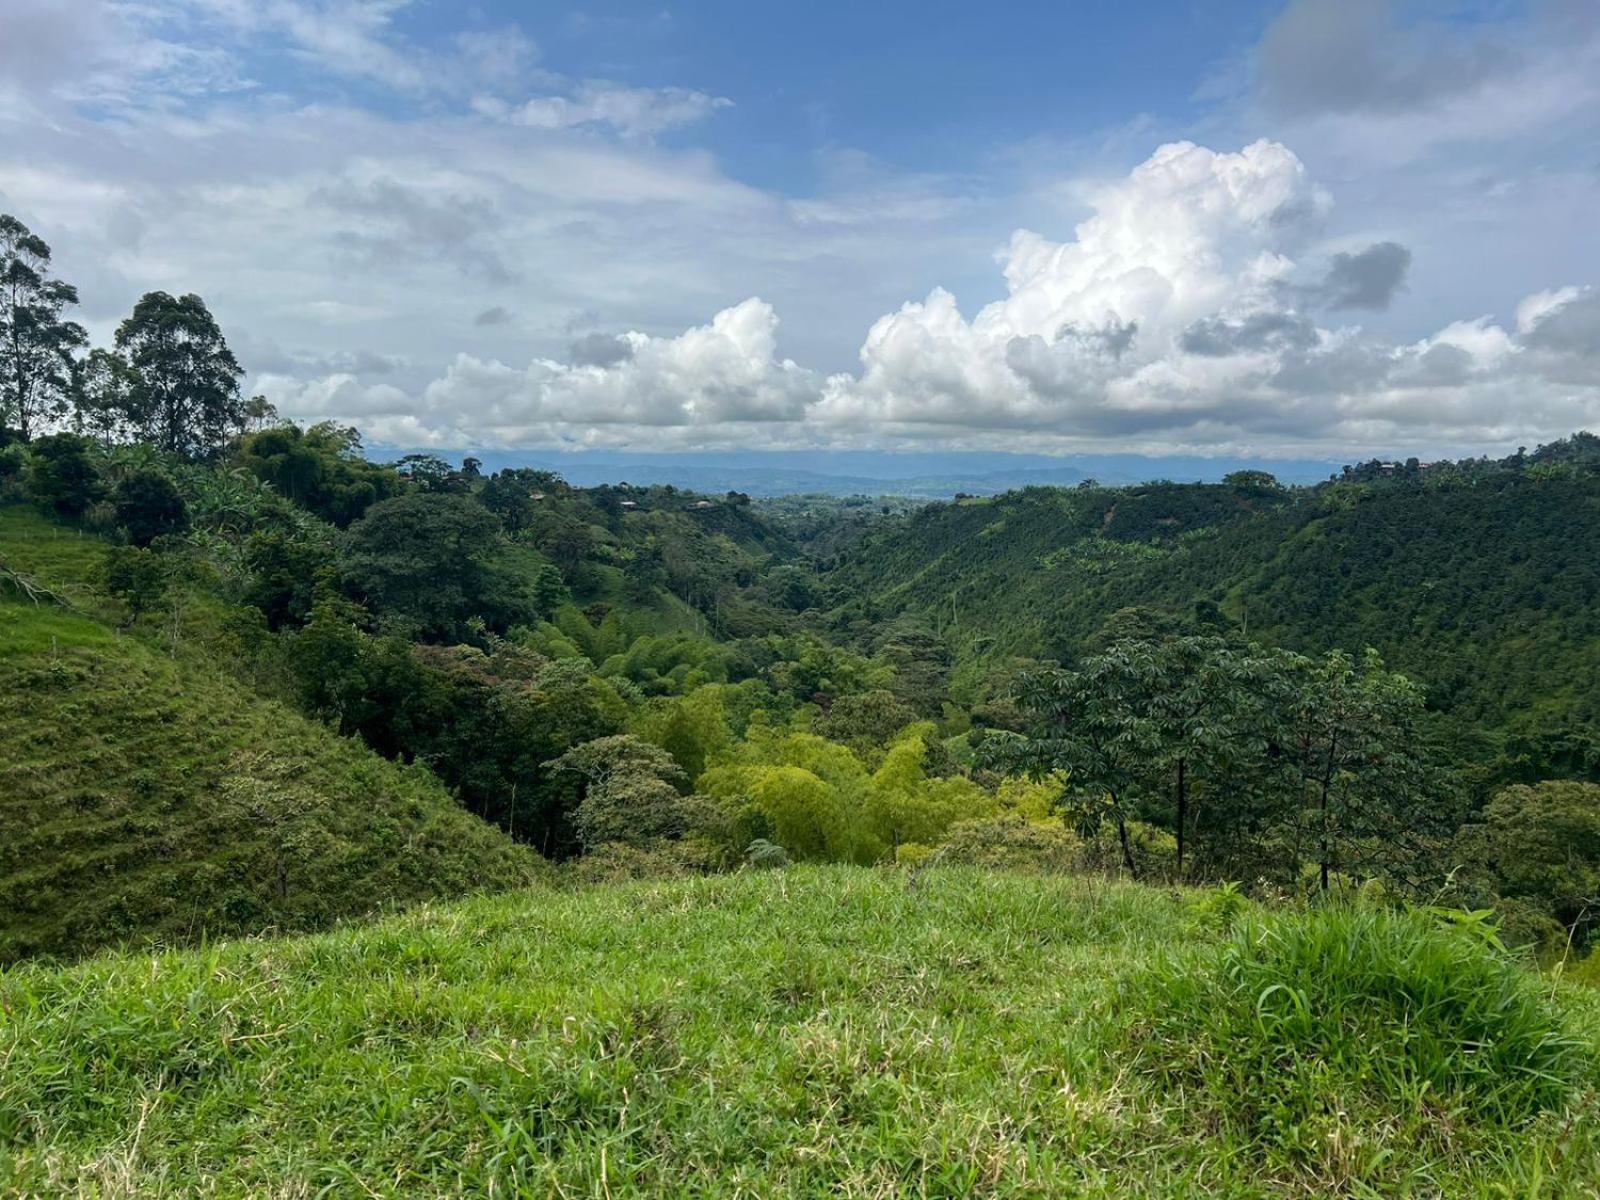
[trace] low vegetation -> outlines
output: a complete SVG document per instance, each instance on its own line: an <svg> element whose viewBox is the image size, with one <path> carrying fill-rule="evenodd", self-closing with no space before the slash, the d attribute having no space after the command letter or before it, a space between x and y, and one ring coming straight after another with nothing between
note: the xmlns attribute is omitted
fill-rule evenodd
<svg viewBox="0 0 1600 1200"><path fill-rule="evenodd" d="M1198 894L1086 879L938 867L915 877L849 867L796 867L701 879L562 891L544 888L420 911L361 929L163 954L103 956L72 968L19 967L0 977L7 1018L0 1031L0 1191L16 1194L939 1196L1580 1196L1600 1187L1600 1113L1594 1094L1599 993L1545 984L1474 931L1414 917L1335 909L1266 916Z"/></svg>

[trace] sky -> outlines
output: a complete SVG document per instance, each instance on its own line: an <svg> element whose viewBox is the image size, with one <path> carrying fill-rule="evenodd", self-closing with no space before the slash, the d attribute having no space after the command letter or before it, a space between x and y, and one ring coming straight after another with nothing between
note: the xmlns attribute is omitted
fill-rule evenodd
<svg viewBox="0 0 1600 1200"><path fill-rule="evenodd" d="M1282 456L1500 453L1600 425L1600 5L1593 0L1229 0L806 3L515 3L499 0L0 0L0 205L45 238L82 298L80 317L103 344L143 291L198 292L216 315L257 391L293 420L354 423L375 443L421 447L956 449Z"/></svg>

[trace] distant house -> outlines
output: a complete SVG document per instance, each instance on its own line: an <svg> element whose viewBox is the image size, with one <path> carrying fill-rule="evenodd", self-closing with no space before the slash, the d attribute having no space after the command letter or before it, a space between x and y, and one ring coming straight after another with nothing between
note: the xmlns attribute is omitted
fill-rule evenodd
<svg viewBox="0 0 1600 1200"><path fill-rule="evenodd" d="M716 507L715 502L703 499L693 503L692 508L697 509L710 509Z"/></svg>
<svg viewBox="0 0 1600 1200"><path fill-rule="evenodd" d="M542 501L546 498L545 493L541 492L533 492L530 496L531 501Z"/></svg>
<svg viewBox="0 0 1600 1200"><path fill-rule="evenodd" d="M633 510L639 508L639 504L635 501L631 500L625 500L620 502L620 507L624 509Z"/></svg>

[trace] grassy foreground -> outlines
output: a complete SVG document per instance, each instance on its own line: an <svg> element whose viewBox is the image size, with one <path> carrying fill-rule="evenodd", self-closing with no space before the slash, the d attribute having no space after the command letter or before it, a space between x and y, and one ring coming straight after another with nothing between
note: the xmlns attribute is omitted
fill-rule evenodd
<svg viewBox="0 0 1600 1200"><path fill-rule="evenodd" d="M23 966L0 975L0 1195L499 1196L1594 1196L1600 1193L1600 1105L1594 1097L1598 994L1546 983L1464 934L1412 917L1350 913L1228 918L1230 906L1142 886L947 869L917 879L854 867L791 870L572 891L536 889L419 910L364 928L150 955L108 955L66 968Z"/></svg>

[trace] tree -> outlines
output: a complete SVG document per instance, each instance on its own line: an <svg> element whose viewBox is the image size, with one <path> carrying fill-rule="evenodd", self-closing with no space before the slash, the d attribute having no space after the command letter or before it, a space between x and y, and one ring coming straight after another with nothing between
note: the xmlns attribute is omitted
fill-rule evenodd
<svg viewBox="0 0 1600 1200"><path fill-rule="evenodd" d="M114 351L95 347L86 358L76 361L72 389L73 429L81 435L94 437L106 448L141 427L143 423L135 409L133 397L134 375L126 360Z"/></svg>
<svg viewBox="0 0 1600 1200"><path fill-rule="evenodd" d="M157 471L145 469L134 472L123 479L114 490L113 497L118 521L135 547L147 547L156 537L180 531L187 527L187 508L181 495L168 477Z"/></svg>
<svg viewBox="0 0 1600 1200"><path fill-rule="evenodd" d="M1256 793L1254 774L1267 762L1273 714L1292 697L1286 680L1255 647L1242 647L1218 637L1192 636L1167 639L1147 648L1151 692L1144 700L1144 713L1163 749L1150 766L1166 776L1173 799L1171 824L1175 837L1176 874L1182 879L1191 832L1200 828L1207 803L1231 806L1230 823L1243 819L1240 802Z"/></svg>
<svg viewBox="0 0 1600 1200"><path fill-rule="evenodd" d="M146 293L116 332L116 347L125 356L134 375L129 397L131 413L146 438L165 451L194 457L214 452L247 424L247 404L241 399L240 382L243 372L203 300L192 293L176 298L164 292Z"/></svg>
<svg viewBox="0 0 1600 1200"><path fill-rule="evenodd" d="M1504 789L1491 800L1478 823L1463 828L1457 842L1469 864L1486 872L1493 893L1502 898L1524 902L1561 923L1580 947L1592 929L1600 924L1600 785L1575 781L1547 781L1532 785L1517 785Z"/></svg>
<svg viewBox="0 0 1600 1200"><path fill-rule="evenodd" d="M340 564L343 574L375 614L400 620L427 640L459 640L467 635L468 620L478 616L492 629L503 631L512 623L532 616L533 608L526 584L498 561L504 544L497 519L469 497L438 493L412 492L376 504L349 529Z"/></svg>
<svg viewBox="0 0 1600 1200"><path fill-rule="evenodd" d="M1280 659L1295 681L1297 698L1282 729L1282 766L1299 795L1303 832L1311 834L1319 889L1327 892L1333 873L1351 870L1379 870L1403 883L1422 884L1414 876L1419 863L1427 861L1426 839L1440 824L1436 792L1422 734L1424 699L1421 689L1403 675L1387 671L1378 652L1369 648L1359 660L1337 650L1318 661L1284 653Z"/></svg>
<svg viewBox="0 0 1600 1200"><path fill-rule="evenodd" d="M448 461L436 455L423 453L414 453L402 457L394 466L401 478L424 492L437 493L457 493L465 490L465 480Z"/></svg>
<svg viewBox="0 0 1600 1200"><path fill-rule="evenodd" d="M849 745L854 749L887 744L904 728L918 720L918 713L886 689L877 689L857 694L842 696L833 701L827 712L815 722L814 729L820 736Z"/></svg>
<svg viewBox="0 0 1600 1200"><path fill-rule="evenodd" d="M50 277L51 252L49 246L12 215L0 213L0 430L11 426L26 440L42 427L64 415L72 392L73 354L88 342L83 327L63 317L65 310L79 301L73 286Z"/></svg>
<svg viewBox="0 0 1600 1200"><path fill-rule="evenodd" d="M1224 484L1242 490L1266 490L1273 491L1280 490L1282 486L1273 474L1263 470L1241 469L1226 474L1223 479Z"/></svg>
<svg viewBox="0 0 1600 1200"><path fill-rule="evenodd" d="M36 439L31 446L32 459L27 480L27 491L31 498L50 507L64 516L78 516L105 495L104 484L88 453L89 445L84 439L68 432Z"/></svg>
<svg viewBox="0 0 1600 1200"><path fill-rule="evenodd" d="M687 833L690 816L682 794L688 780L669 753L633 735L617 735L589 741L544 764L552 772L573 772L582 779L583 797L573 813L573 825L586 852L615 841L640 846Z"/></svg>
<svg viewBox="0 0 1600 1200"><path fill-rule="evenodd" d="M1040 778L1055 770L1067 773L1066 804L1086 836L1105 820L1113 822L1125 868L1140 873L1128 822L1150 820L1174 832L1178 872L1192 871L1194 853L1214 866L1293 879L1308 862L1325 890L1334 875L1357 868L1412 884L1418 868L1430 862L1427 836L1439 822L1433 778L1421 735L1422 692L1403 676L1388 672L1373 651L1358 661L1338 652L1319 660L1203 636L1118 640L1071 671L1055 669L1020 675L1017 688L1028 736L993 735L981 747L986 764Z"/></svg>
<svg viewBox="0 0 1600 1200"><path fill-rule="evenodd" d="M1019 705L1030 718L1028 735L995 735L983 742L983 763L1007 772L1023 772L1035 780L1062 771L1069 780L1067 802L1080 832L1093 833L1107 818L1113 823L1124 866L1136 878L1140 873L1127 826L1159 777L1153 766L1168 749L1147 710L1160 681L1147 644L1127 639L1086 660L1079 670L1048 669L1020 674L1014 686Z"/></svg>
<svg viewBox="0 0 1600 1200"><path fill-rule="evenodd" d="M165 600L170 581L169 563L165 556L144 548L112 545L108 550L104 568L104 580L107 592L124 604L131 619L135 621L145 613L153 610Z"/></svg>
<svg viewBox="0 0 1600 1200"><path fill-rule="evenodd" d="M343 528L359 517L374 503L397 493L401 481L395 471L362 458L360 434L355 428L324 421L305 430L294 424L284 424L245 435L239 443L238 460L242 466L292 501Z"/></svg>

